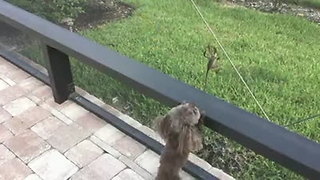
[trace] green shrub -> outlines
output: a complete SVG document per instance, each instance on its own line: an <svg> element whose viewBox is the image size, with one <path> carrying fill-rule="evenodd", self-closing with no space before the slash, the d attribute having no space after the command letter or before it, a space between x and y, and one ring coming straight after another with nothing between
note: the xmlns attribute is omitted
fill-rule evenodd
<svg viewBox="0 0 320 180"><path fill-rule="evenodd" d="M28 11L43 17L54 22L60 22L64 18L70 18L75 19L79 14L84 12L84 7L86 4L87 0L7 0L7 1L24 9Z"/></svg>

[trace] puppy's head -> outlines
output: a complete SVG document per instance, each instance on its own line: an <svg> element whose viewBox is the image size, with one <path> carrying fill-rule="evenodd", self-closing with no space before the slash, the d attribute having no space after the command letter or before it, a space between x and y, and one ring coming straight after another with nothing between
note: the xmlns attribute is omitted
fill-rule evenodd
<svg viewBox="0 0 320 180"><path fill-rule="evenodd" d="M179 130L182 127L180 126L187 125L193 126L197 124L198 124L199 121L201 116L200 110L192 103L187 103L185 102L173 108L168 112L167 116L169 116L174 120L172 123L173 129Z"/></svg>
<svg viewBox="0 0 320 180"><path fill-rule="evenodd" d="M185 103L185 102L173 108L164 116L160 117L156 119L156 128L161 137L167 142L169 138L176 137L176 141L178 141L178 151L182 153L184 151L199 151L202 147L202 139L201 134L199 128L199 123L201 115L200 111L194 104L190 103Z"/></svg>

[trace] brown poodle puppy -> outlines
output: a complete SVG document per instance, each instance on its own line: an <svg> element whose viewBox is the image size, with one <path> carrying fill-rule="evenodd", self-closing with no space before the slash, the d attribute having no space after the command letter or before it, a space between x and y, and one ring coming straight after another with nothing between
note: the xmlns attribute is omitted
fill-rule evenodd
<svg viewBox="0 0 320 180"><path fill-rule="evenodd" d="M200 124L201 114L199 110L194 104L190 103L183 103L173 108L164 116L157 118L155 122L155 127L162 138L165 140L166 144L160 158L160 165L156 179L157 180L180 180L179 173L181 169L187 161L189 153L197 151L202 149L202 138L200 130Z"/></svg>

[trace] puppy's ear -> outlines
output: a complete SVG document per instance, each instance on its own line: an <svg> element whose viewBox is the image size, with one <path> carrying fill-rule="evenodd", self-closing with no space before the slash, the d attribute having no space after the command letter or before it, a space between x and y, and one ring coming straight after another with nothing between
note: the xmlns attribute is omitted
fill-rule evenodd
<svg viewBox="0 0 320 180"><path fill-rule="evenodd" d="M155 129L164 140L167 141L167 140L169 136L171 125L171 120L169 115L165 115L167 116L161 116L156 118L155 120L154 127Z"/></svg>
<svg viewBox="0 0 320 180"><path fill-rule="evenodd" d="M192 152L195 152L201 150L203 148L203 144L201 132L198 128L192 128L192 131L191 136L189 140L188 147L189 145L188 149Z"/></svg>
<svg viewBox="0 0 320 180"><path fill-rule="evenodd" d="M177 152L178 150L179 154L183 154L183 152L189 152L188 143L189 139L191 135L190 128L189 126L183 126L179 135L178 144Z"/></svg>
<svg viewBox="0 0 320 180"><path fill-rule="evenodd" d="M179 135L179 141L178 148L178 152L182 154L184 152L195 152L201 150L203 146L202 143L202 137L200 132L198 129L198 128L190 126L183 126L181 133Z"/></svg>

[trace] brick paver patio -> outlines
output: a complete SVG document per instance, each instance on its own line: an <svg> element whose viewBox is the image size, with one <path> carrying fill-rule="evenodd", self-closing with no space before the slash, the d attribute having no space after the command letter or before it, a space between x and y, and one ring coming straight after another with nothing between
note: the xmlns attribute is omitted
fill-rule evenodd
<svg viewBox="0 0 320 180"><path fill-rule="evenodd" d="M0 180L17 180L21 179L32 180L62 180L66 179L79 180L90 180L109 179L118 180L123 179L127 180L154 179L159 163L159 155L152 151L111 125L102 120L73 102L68 101L60 105L54 102L50 88L30 75L0 57ZM151 129L142 125L128 116L105 104L98 99L88 94L79 88L78 92L92 101L111 112L127 123L142 130L146 134L159 140L159 137ZM194 155L190 155L190 160L194 162L221 179L232 179L231 177ZM182 179L195 179L182 171Z"/></svg>

